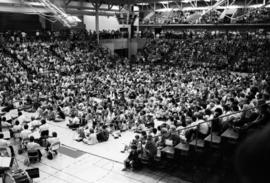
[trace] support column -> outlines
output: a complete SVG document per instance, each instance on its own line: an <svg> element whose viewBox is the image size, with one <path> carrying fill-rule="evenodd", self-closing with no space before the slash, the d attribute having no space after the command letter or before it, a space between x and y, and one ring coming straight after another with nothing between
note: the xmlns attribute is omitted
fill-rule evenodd
<svg viewBox="0 0 270 183"><path fill-rule="evenodd" d="M154 2L154 17L155 17L154 22L156 25L157 20L155 15L156 11L156 2Z"/></svg>
<svg viewBox="0 0 270 183"><path fill-rule="evenodd" d="M131 12L130 4L128 7L127 18L128 32L128 38L130 41L131 37L131 24L130 15L132 15L132 10Z"/></svg>
<svg viewBox="0 0 270 183"><path fill-rule="evenodd" d="M140 25L140 13L138 13L137 16L138 20L137 31L137 38L140 37L141 37L141 35L139 36L140 27L139 29Z"/></svg>
<svg viewBox="0 0 270 183"><path fill-rule="evenodd" d="M96 2L95 5L95 26L97 38L97 43L99 44L100 43L99 36L99 6Z"/></svg>
<svg viewBox="0 0 270 183"><path fill-rule="evenodd" d="M132 5L128 4L127 20L128 30L128 58L131 58L131 25L130 16L132 13L131 6Z"/></svg>

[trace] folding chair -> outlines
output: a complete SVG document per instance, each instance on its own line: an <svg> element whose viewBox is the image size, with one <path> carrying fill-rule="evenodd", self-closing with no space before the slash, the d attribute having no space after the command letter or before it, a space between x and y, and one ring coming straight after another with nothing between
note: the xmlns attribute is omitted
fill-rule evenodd
<svg viewBox="0 0 270 183"><path fill-rule="evenodd" d="M39 153L38 150L28 150L27 153L27 157L24 163L25 163L26 166L28 166L32 163L35 163L40 161Z"/></svg>

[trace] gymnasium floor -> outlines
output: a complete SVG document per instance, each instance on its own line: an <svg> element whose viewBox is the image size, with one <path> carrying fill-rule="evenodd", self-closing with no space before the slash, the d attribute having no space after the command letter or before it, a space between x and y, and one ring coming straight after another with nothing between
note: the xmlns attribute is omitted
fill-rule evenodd
<svg viewBox="0 0 270 183"><path fill-rule="evenodd" d="M123 149L125 144L128 144L135 134L130 131L122 133L122 135L119 139L115 139L111 136L107 142L101 143L94 145L87 145L82 142L78 142L74 140L76 137L76 132L67 128L66 121L61 123L49 122L50 127L50 131L56 131L58 134L61 142L61 146L58 155L52 160L47 160L45 150L42 150L43 157L40 163L31 164L28 168L23 163L27 154L15 155L20 169L24 169L38 167L40 171L40 178L34 179L34 182L43 183L189 183L181 179L180 176L177 172L173 175L160 170L152 170L145 168L139 171L133 172L128 171L126 172L121 171L123 167L123 162L128 154L119 152ZM28 118L35 114L26 113L22 113ZM15 111L11 111L7 116L11 115ZM14 146L17 153L17 146L15 144Z"/></svg>

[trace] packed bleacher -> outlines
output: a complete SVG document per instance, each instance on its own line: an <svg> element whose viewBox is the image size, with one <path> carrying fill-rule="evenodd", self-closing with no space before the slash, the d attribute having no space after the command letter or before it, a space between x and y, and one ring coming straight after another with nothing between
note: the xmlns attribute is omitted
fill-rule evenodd
<svg viewBox="0 0 270 183"><path fill-rule="evenodd" d="M190 14L182 11L171 11L169 12L156 12L148 19L146 19L141 23L146 24L180 24L187 23L186 21L186 17Z"/></svg>
<svg viewBox="0 0 270 183"><path fill-rule="evenodd" d="M208 13L202 16L200 22L202 24L216 24L220 22L219 18L221 14L221 12L217 10L213 10Z"/></svg>
<svg viewBox="0 0 270 183"><path fill-rule="evenodd" d="M217 146L228 139L238 141L252 131L258 131L269 122L269 79L269 39L258 33L254 35L244 34L228 34L214 35L209 32L197 34L190 33L179 35L167 32L162 39L149 39L144 49L136 58L137 63L130 63L128 59L111 56L108 50L99 46L92 42L69 38L57 39L50 36L42 38L37 33L35 37L22 36L4 36L5 41L1 43L0 57L1 61L1 99L2 113L1 122L14 134L18 132L22 148L27 149L27 143L31 144L30 149L36 149L41 148L33 142L36 142L48 149L55 141L57 134L53 133L49 143L45 143L52 131L46 125L47 121L59 122L68 121L66 125L72 130L77 130L78 134L77 141L90 145L110 140L109 137L120 138L125 131L133 131L135 139L124 147L123 152L128 151L129 155L125 163L125 170L139 168L144 165L151 165L176 158L178 153L186 152L188 156L192 148L203 150L207 143L212 144L213 137ZM6 120L5 115L14 108L19 109L18 115L13 119ZM35 112L36 116L28 120L23 119L21 111ZM37 139L30 133L38 127L40 135ZM84 37L79 33L76 37ZM219 153L222 148L217 148ZM237 73L232 71L246 72Z"/></svg>
<svg viewBox="0 0 270 183"><path fill-rule="evenodd" d="M190 66L197 65L219 68L227 68L234 71L241 72L258 72L268 70L269 66L268 60L270 55L268 48L269 46L269 39L265 33L254 33L244 32L242 33L232 32L228 34L222 33L213 34L210 32L184 32L166 31L161 34L159 39L149 39L143 51L146 61L152 63L158 63L158 62L170 64L183 65L189 64Z"/></svg>
<svg viewBox="0 0 270 183"><path fill-rule="evenodd" d="M223 17L224 18L220 18L223 10L210 10L209 12L202 14L202 13L202 11L181 11L171 10L173 11L156 12L149 18L147 18L142 21L142 24L156 24L160 25L165 24L191 24L189 23L195 24L193 23L200 24L221 24L225 22L226 15L221 17ZM260 23L269 23L270 13L269 15L270 9L263 6L264 7L246 9L243 11L239 8L238 12L230 21L225 23L253 24ZM203 15L195 21L189 21L189 18L196 14L196 12ZM228 18L231 19L231 17Z"/></svg>
<svg viewBox="0 0 270 183"><path fill-rule="evenodd" d="M269 23L270 19L270 9L268 8L262 7L264 8L252 9L251 9L243 15L239 16L236 21L238 23L242 23L247 24L247 23L251 24L262 23Z"/></svg>

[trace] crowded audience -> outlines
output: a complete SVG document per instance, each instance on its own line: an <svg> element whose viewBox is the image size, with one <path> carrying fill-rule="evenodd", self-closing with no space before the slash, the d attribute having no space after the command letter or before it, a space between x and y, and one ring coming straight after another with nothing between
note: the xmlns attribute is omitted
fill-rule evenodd
<svg viewBox="0 0 270 183"><path fill-rule="evenodd" d="M217 10L212 10L208 13L204 14L201 18L200 23L203 24L216 24L220 22L219 18L221 14L221 12Z"/></svg>
<svg viewBox="0 0 270 183"><path fill-rule="evenodd" d="M92 145L110 140L110 134L115 138L121 138L121 133L130 130L139 134L132 142L124 147L124 151L129 151L129 155L125 162L125 170L140 168L142 160L153 161L162 148L169 146L175 146L181 142L188 143L197 138L203 139L210 134L210 128L219 135L230 127L246 130L262 128L267 122L269 115L270 82L268 61L270 57L269 46L269 39L259 33L254 35L236 33L232 34L212 34L208 32L198 34L189 33L172 39L172 33L167 33L159 39L150 39L143 50L137 55L135 63L128 62L129 60L110 55L109 51L91 42L71 39L59 40L50 37L44 40L38 36L33 40L25 35L23 39L17 35L13 38L6 36L0 51L1 65L0 75L1 79L1 104L3 114L17 107L22 111L36 112L36 116L29 121L23 118L22 112L19 112L17 118L10 121L11 131L15 133L20 133L19 137L22 142L31 141L27 144L21 143L22 148L39 150L41 146L47 147L57 139L57 134L53 133L53 139L47 140L51 131L46 121L61 122L65 121L71 130L76 130L78 136L77 141L88 145ZM32 129L38 129L39 138L31 137ZM240 71L246 73L238 73L232 71ZM7 121L2 116L1 121Z"/></svg>
<svg viewBox="0 0 270 183"><path fill-rule="evenodd" d="M239 8L234 16L231 22L231 17L227 16L227 17L220 18L221 15L223 10L219 10L217 9L211 10L205 14L204 14L196 21L188 21L193 15L193 14L197 13L202 14L202 11L191 10L187 11L174 10L168 11L154 12L154 14L148 18L143 19L142 24L160 24L158 25L165 24L195 24L193 23L200 24L216 24L220 23L221 24L226 22L227 23L243 23L248 24L265 23L269 23L270 17L270 9L263 6L264 7L244 9L247 11L243 11L241 10L243 9ZM229 21L225 20L229 17Z"/></svg>
<svg viewBox="0 0 270 183"><path fill-rule="evenodd" d="M146 45L138 59L143 62L172 64L174 65L205 66L213 68L227 68L230 70L240 72L252 72L267 71L269 67L269 62L268 62L270 55L269 49L270 44L269 39L265 33L233 32L226 33L218 32L208 32L196 31L183 32L165 31L158 37L161 39L148 39Z"/></svg>
<svg viewBox="0 0 270 183"><path fill-rule="evenodd" d="M270 19L270 9L268 8L263 7L261 8L254 9L254 8L249 10L248 12L244 12L244 15L240 15L239 18L236 18L236 23L252 24L261 23L269 23Z"/></svg>

